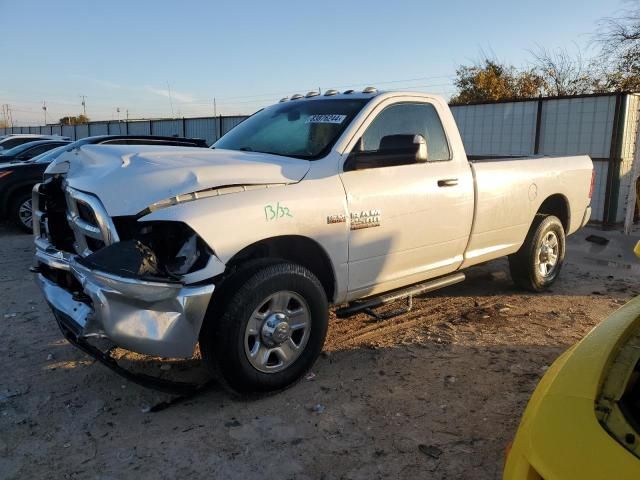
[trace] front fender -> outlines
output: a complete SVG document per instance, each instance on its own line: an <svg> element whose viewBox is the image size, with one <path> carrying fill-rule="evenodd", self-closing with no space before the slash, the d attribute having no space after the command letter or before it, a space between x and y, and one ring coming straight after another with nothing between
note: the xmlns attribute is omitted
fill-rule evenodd
<svg viewBox="0 0 640 480"><path fill-rule="evenodd" d="M327 253L335 271L338 297L347 288L348 237L349 227L346 221L347 207L343 188L338 176L329 176L320 179L308 180L295 184L248 190L189 201L154 211L143 217L138 221L180 221L186 223L209 245L221 262L226 263L241 250L259 241L286 235L304 236L316 241Z"/></svg>

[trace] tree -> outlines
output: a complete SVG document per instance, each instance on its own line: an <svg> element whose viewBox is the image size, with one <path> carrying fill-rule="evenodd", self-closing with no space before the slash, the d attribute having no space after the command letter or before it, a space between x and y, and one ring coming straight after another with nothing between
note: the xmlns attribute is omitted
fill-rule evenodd
<svg viewBox="0 0 640 480"><path fill-rule="evenodd" d="M604 68L603 78L601 82L601 88L610 91L640 91L640 1L635 0L626 2L630 6L617 17L607 18L601 21L596 37L596 41L601 46L600 60Z"/></svg>
<svg viewBox="0 0 640 480"><path fill-rule="evenodd" d="M528 98L540 95L543 82L539 75L532 70L524 70L518 71L515 67L502 64L495 60L485 58L474 65L468 66L461 66L456 72L456 79L454 83L458 90L457 94L450 99L452 104L462 104L483 101L494 101L507 99Z"/></svg>
<svg viewBox="0 0 640 480"><path fill-rule="evenodd" d="M82 114L81 114L77 116L67 116L63 117L58 121L62 125L75 125L88 123L91 120L86 116Z"/></svg>
<svg viewBox="0 0 640 480"><path fill-rule="evenodd" d="M579 49L574 57L566 49L558 49L551 51L540 47L537 51L531 53L534 59L534 70L542 80L542 90L545 96L579 95L593 92L598 80L591 67L586 67Z"/></svg>

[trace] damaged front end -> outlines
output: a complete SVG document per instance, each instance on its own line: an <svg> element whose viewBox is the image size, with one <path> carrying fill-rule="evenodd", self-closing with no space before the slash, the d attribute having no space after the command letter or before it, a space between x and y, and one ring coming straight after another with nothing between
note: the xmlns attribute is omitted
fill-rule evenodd
<svg viewBox="0 0 640 480"><path fill-rule="evenodd" d="M82 341L92 338L107 339L116 346L139 353L163 357L190 357L193 353L214 286L212 279L223 271L224 267L204 241L186 224L179 222L143 222L135 216L110 218L98 198L67 186L60 177L53 177L34 188L33 198L36 263L34 270L37 280L65 335L73 340Z"/></svg>

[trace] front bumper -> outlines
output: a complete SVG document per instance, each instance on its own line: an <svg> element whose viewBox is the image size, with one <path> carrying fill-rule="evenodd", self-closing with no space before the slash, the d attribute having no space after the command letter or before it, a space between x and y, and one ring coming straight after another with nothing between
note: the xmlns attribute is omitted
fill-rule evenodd
<svg viewBox="0 0 640 480"><path fill-rule="evenodd" d="M37 237L35 241L36 247L36 280L66 335L71 334L78 340L90 338L106 338L116 346L139 353L163 357L188 357L192 355L197 342L201 326L214 288L213 284L187 286L177 282L160 282L121 277L103 272L90 270L78 263L76 255L56 250L45 238ZM59 275L72 277L72 281L58 282ZM80 286L76 291L70 284Z"/></svg>

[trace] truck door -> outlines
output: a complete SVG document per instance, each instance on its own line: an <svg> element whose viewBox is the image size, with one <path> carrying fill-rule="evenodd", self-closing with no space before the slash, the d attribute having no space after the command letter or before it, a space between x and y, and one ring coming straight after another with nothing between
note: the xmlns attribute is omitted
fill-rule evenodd
<svg viewBox="0 0 640 480"><path fill-rule="evenodd" d="M349 299L382 292L452 272L461 265L473 218L474 198L472 173L466 158L453 158L436 106L426 101L412 101L404 103L381 104L352 150L345 158L341 176L346 193L350 219L349 256ZM424 136L427 146L427 162L417 162L415 154L399 154L398 147L409 139L414 140L416 134Z"/></svg>

